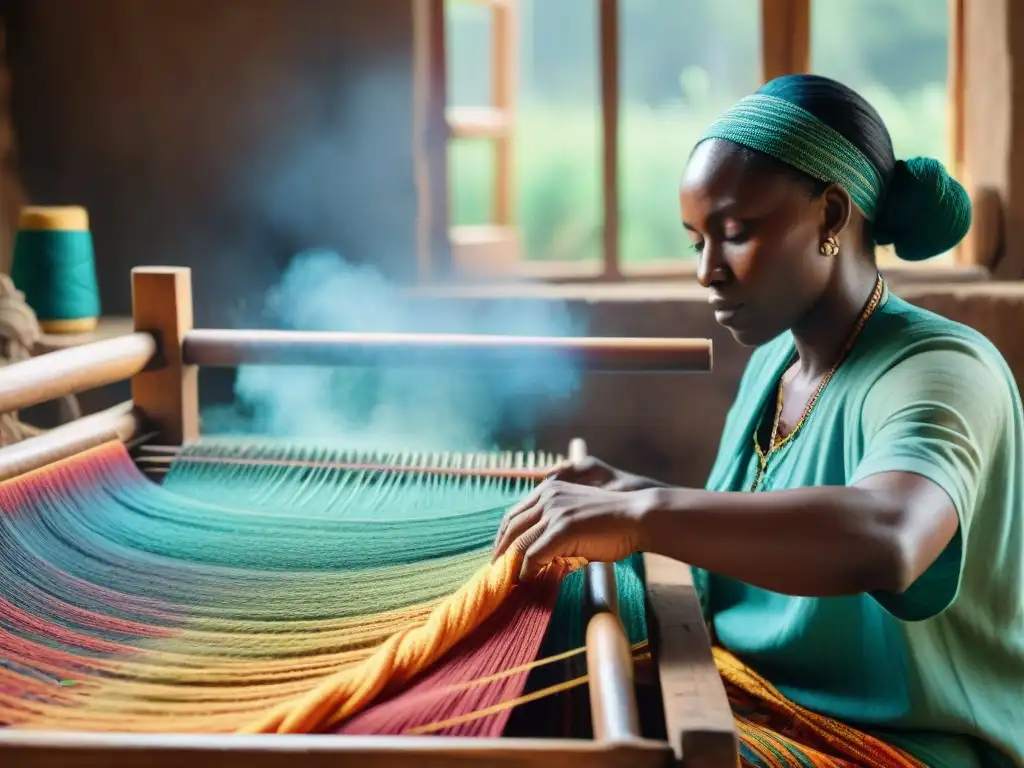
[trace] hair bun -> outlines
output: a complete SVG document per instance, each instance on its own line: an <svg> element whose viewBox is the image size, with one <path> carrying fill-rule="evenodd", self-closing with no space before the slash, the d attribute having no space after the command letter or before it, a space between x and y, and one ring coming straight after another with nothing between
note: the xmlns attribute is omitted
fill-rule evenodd
<svg viewBox="0 0 1024 768"><path fill-rule="evenodd" d="M892 244L901 260L921 261L943 253L955 247L968 232L971 222L971 201L964 187L948 173L942 163L932 158L916 157L906 161L897 161L875 224L875 241L882 246Z"/></svg>

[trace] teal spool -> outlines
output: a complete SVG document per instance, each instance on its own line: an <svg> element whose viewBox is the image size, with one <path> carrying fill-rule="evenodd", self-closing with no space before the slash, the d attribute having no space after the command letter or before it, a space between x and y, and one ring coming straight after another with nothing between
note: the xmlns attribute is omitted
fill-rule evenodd
<svg viewBox="0 0 1024 768"><path fill-rule="evenodd" d="M14 245L11 278L17 288L24 293L26 301L36 314L44 331L50 333L77 333L86 332L96 327L100 314L100 303L93 243L86 211L79 207L29 207L22 210Z"/></svg>

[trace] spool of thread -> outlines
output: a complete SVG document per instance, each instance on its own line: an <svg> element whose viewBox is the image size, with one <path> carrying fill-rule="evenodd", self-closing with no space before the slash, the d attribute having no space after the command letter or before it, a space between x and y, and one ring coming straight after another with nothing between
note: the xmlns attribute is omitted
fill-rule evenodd
<svg viewBox="0 0 1024 768"><path fill-rule="evenodd" d="M93 244L87 211L80 206L50 207L31 206L22 209L13 251L11 278L37 316L44 333L86 333L96 328L101 313Z"/></svg>

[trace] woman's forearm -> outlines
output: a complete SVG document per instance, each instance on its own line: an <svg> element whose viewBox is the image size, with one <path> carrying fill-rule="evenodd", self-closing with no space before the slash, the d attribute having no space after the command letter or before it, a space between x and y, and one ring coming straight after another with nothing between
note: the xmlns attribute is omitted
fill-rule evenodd
<svg viewBox="0 0 1024 768"><path fill-rule="evenodd" d="M651 489L663 489L674 488L671 485L654 479L643 476L630 473L627 490L632 491L637 491Z"/></svg>
<svg viewBox="0 0 1024 768"><path fill-rule="evenodd" d="M645 491L638 523L644 550L663 555L772 591L793 595L818 596L854 594L876 590L900 590L903 582L903 562L898 531L899 511L879 493L853 487L819 487L757 493L726 493L676 488L658 488Z"/></svg>

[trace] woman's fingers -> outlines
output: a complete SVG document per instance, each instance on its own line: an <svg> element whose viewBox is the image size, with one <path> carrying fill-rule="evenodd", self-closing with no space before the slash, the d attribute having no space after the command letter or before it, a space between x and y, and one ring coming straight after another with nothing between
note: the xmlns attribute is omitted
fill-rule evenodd
<svg viewBox="0 0 1024 768"><path fill-rule="evenodd" d="M543 513L543 506L539 501L533 506L523 510L514 516L507 519L507 524L502 531L494 552L494 559L501 557L514 542L528 530L541 520Z"/></svg>
<svg viewBox="0 0 1024 768"><path fill-rule="evenodd" d="M548 480L567 480L569 476L575 473L576 469L576 465L571 460L564 460L553 466L545 479Z"/></svg>
<svg viewBox="0 0 1024 768"><path fill-rule="evenodd" d="M572 542L567 541L569 534L567 527L556 522L551 524L544 525L542 530L530 531L534 535L526 550L520 576L521 580L527 580L533 578L548 564L557 556L566 555L569 551L566 546Z"/></svg>
<svg viewBox="0 0 1024 768"><path fill-rule="evenodd" d="M514 505L507 510L499 526L495 539L494 545L496 548L503 538L506 530L511 521L525 511L536 505L539 501L548 482L546 481L535 488L519 502Z"/></svg>
<svg viewBox="0 0 1024 768"><path fill-rule="evenodd" d="M553 479L576 484L587 484L587 478L591 473L593 462L589 459L585 459L581 462L565 461L560 464L552 474Z"/></svg>

